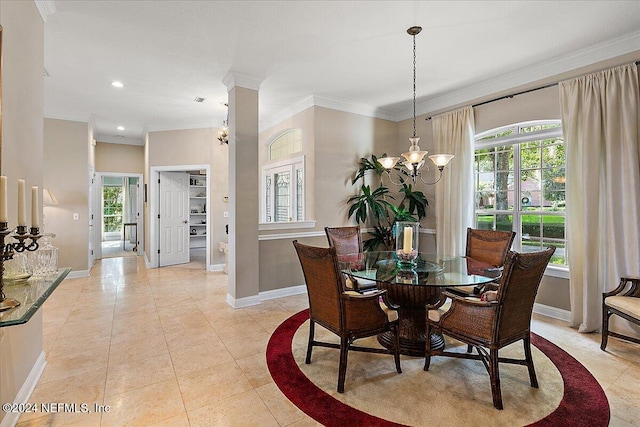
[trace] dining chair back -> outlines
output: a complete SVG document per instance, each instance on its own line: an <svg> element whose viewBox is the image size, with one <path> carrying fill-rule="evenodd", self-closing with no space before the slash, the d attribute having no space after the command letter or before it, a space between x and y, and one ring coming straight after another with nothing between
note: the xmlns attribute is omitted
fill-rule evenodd
<svg viewBox="0 0 640 427"><path fill-rule="evenodd" d="M509 231L482 230L478 229L467 228L467 237L466 256L492 265L496 267L502 267L506 260L507 255L511 247L515 237L515 232Z"/></svg>
<svg viewBox="0 0 640 427"><path fill-rule="evenodd" d="M325 227L325 232L327 237L328 243L330 247L335 247L338 255L344 255L362 252L362 243L360 230L360 226L344 226L342 227Z"/></svg>
<svg viewBox="0 0 640 427"><path fill-rule="evenodd" d="M399 354L398 313L379 300L385 295L386 291L380 290L365 295L345 289L335 247L324 248L305 245L294 241L293 243L301 265L308 293L310 327L305 364L311 363L312 347L317 346L340 349L337 392L344 393L347 363L347 355L349 350L373 353L393 354L397 372L401 373ZM394 349L353 346L353 342L357 339L376 335L390 330L395 338ZM316 341L314 335L316 323L339 336L340 344Z"/></svg>

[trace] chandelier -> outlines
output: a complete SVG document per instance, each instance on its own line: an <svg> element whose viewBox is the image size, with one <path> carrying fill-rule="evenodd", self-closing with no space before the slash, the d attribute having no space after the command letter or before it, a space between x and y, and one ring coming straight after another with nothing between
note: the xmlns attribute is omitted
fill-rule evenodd
<svg viewBox="0 0 640 427"><path fill-rule="evenodd" d="M227 113L226 120L223 120L223 127L219 130L219 134L218 139L219 140L221 144L228 144L228 126L229 116L228 107L228 103L224 103L224 105L227 109Z"/></svg>
<svg viewBox="0 0 640 427"><path fill-rule="evenodd" d="M430 185L437 183L441 178L445 167L451 160L455 156L450 154L436 154L428 156L431 160L438 168L439 174L436 180L432 182L427 182L422 178L421 169L425 164L424 158L429 152L421 149L418 144L420 137L416 136L416 45L415 36L421 32L423 28L415 26L408 29L407 33L413 37L413 136L409 138L410 144L409 150L401 154L402 158L398 157L385 157L378 159L379 163L384 167L391 182L397 185L401 185L402 183L395 183L391 178L390 172L397 165L402 165L408 170L402 172L410 176L414 184L416 183L418 178L425 184Z"/></svg>

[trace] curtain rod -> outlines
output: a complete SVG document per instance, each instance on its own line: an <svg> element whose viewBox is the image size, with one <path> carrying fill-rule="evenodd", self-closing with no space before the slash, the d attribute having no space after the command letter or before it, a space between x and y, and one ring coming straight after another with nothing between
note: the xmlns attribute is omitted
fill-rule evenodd
<svg viewBox="0 0 640 427"><path fill-rule="evenodd" d="M503 96L493 99L474 104L471 107L473 108L501 100L515 97L516 96L532 92L556 86L560 83L554 83L539 87L523 91L508 95ZM635 64L636 66L640 66L640 61L636 61ZM431 116L424 119L427 121L431 120L432 118Z"/></svg>

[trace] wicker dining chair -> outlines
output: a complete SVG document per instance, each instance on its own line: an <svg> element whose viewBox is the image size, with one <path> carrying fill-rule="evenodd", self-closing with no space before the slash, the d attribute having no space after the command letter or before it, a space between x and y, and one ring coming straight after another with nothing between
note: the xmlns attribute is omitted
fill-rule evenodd
<svg viewBox="0 0 640 427"><path fill-rule="evenodd" d="M492 266L496 268L502 268L515 237L515 232L486 230L467 228L466 257ZM450 288L449 291L465 296L477 295L486 290L493 290L497 289L498 280L482 286L467 286Z"/></svg>
<svg viewBox="0 0 640 427"><path fill-rule="evenodd" d="M426 341L424 370L428 371L432 356L444 356L478 360L482 361L489 374L494 408L503 409L500 384L499 362L524 365L528 368L530 382L532 387L538 387L530 346L530 325L534 302L541 279L556 248L552 246L543 251L530 253L508 252L503 274L497 291L491 291L493 302L467 298L444 292L452 301L450 309L445 312L429 310L426 317L427 331L426 336L430 336L432 332L439 332L476 348L477 354L445 351L431 349L430 340ZM498 350L519 340L523 340L525 359L514 359L498 357Z"/></svg>
<svg viewBox="0 0 640 427"><path fill-rule="evenodd" d="M603 293L602 314L602 323L601 350L605 351L609 336L640 344L640 339L615 332L609 331L609 318L614 314L630 322L640 326L640 277L621 277L620 282L616 288L609 292Z"/></svg>
<svg viewBox="0 0 640 427"><path fill-rule="evenodd" d="M298 255L303 272L308 293L310 327L305 364L311 363L312 350L313 346L336 348L340 349L340 353L337 391L343 394L346 375L348 350L375 353L393 354L397 372L401 373L399 354L398 313L387 305L380 301L380 297L385 295L386 291L382 290L365 295L352 291L348 291L344 285L344 279L339 267L335 248L324 248L309 246L294 241L293 244ZM395 338L393 349L353 346L355 339L373 336L390 330ZM316 323L339 336L340 344L315 341L314 334Z"/></svg>
<svg viewBox="0 0 640 427"><path fill-rule="evenodd" d="M344 226L340 227L325 227L325 232L327 237L328 243L330 247L335 247L339 259L346 258L362 252L362 240L359 226ZM365 283L347 274L346 281L347 288L357 291L362 291L372 289L377 287L376 282L369 282Z"/></svg>

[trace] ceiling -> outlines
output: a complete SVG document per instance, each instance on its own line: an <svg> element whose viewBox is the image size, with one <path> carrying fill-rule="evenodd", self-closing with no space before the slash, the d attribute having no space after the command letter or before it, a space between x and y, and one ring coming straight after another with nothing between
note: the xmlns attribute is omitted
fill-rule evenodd
<svg viewBox="0 0 640 427"><path fill-rule="evenodd" d="M90 122L98 141L142 144L147 131L221 126L226 114L227 89L221 81L229 71L260 79L259 108L261 129L266 127L307 104L323 105L399 121L412 116L412 39L405 31L414 24L424 28L417 38L417 91L418 113L427 113L541 79L640 49L640 1L204 1L97 1L35 0L45 20L45 117ZM125 86L117 90L110 83L117 79ZM195 103L195 97L206 98L203 103Z"/></svg>

